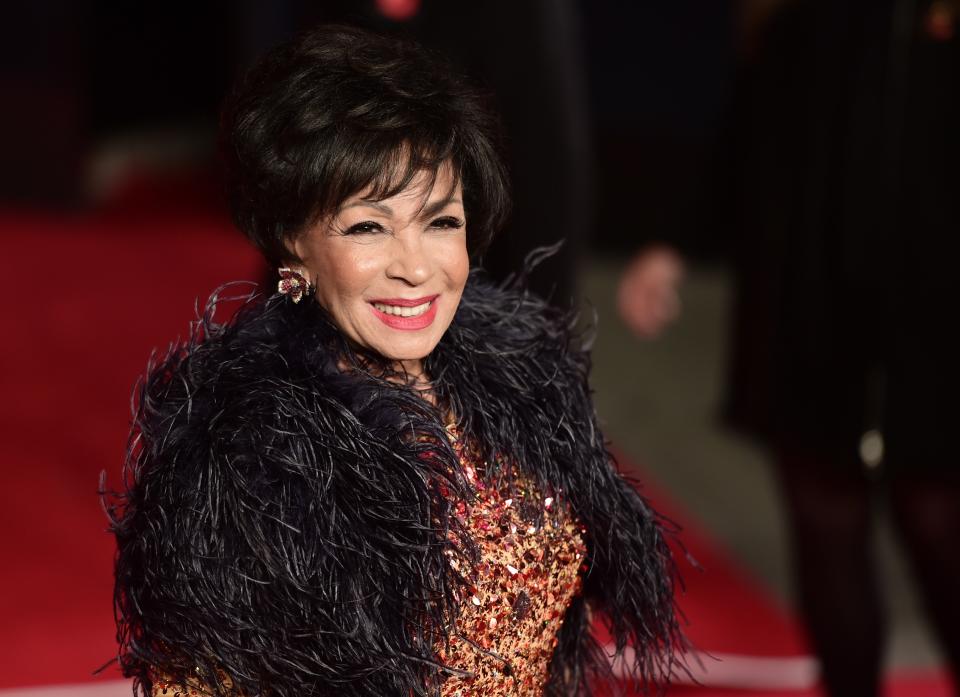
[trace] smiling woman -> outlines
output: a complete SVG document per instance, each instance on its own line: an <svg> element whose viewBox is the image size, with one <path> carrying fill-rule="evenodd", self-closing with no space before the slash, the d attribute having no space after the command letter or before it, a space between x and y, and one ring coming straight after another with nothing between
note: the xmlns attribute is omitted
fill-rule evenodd
<svg viewBox="0 0 960 697"><path fill-rule="evenodd" d="M590 402L589 359L567 316L515 286L495 287L471 266L504 220L509 200L494 124L483 99L440 60L416 46L343 27L321 27L268 54L237 87L223 121L234 220L270 263L283 267L278 293L251 293L235 316L222 323L213 318L220 295L215 292L187 341L175 347L139 382L123 491L107 503L118 545L115 598L121 665L140 694L296 695L589 695L596 679L611 676L609 659L590 630L593 609L602 616L637 679L665 682L678 666L675 650L683 644L674 612L672 562L657 515L612 464Z"/></svg>
<svg viewBox="0 0 960 697"><path fill-rule="evenodd" d="M401 192L377 201L368 190L349 197L336 213L317 221L291 243L293 254L300 259L316 289L316 297L345 335L355 344L399 363L411 378L425 382L421 360L432 351L452 321L468 277L469 261L461 183L454 177L452 164L445 162L433 178L421 170Z"/></svg>

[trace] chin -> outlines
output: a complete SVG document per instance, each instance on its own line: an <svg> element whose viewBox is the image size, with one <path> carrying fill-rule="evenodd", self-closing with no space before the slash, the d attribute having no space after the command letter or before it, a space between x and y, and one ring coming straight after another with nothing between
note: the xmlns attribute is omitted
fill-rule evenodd
<svg viewBox="0 0 960 697"><path fill-rule="evenodd" d="M428 356L436 345L436 341L426 345L422 344L418 346L414 346L398 348L397 346L385 347L380 353L387 359L395 361L415 361L422 360Z"/></svg>
<svg viewBox="0 0 960 697"><path fill-rule="evenodd" d="M431 353L443 336L449 323L436 322L431 326L419 331L408 331L378 327L368 335L369 341L364 342L382 356L389 359L406 361L423 359Z"/></svg>

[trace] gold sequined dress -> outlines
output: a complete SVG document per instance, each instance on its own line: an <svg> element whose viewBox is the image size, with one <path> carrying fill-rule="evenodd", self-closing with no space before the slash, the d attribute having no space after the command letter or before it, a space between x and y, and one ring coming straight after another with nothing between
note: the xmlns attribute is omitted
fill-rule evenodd
<svg viewBox="0 0 960 697"><path fill-rule="evenodd" d="M448 666L464 673L447 677L441 688L442 697L474 697L494 695L506 697L541 697L567 608L581 590L586 550L582 529L561 498L562 492L539 492L531 479L513 469L513 486L496 487L485 480L486 466L452 425L446 430L467 476L476 491L476 498L469 504L461 500L454 501L455 513L479 549L481 559L470 569L461 569L470 579L470 585L462 598L455 631L448 646L436 646L437 657ZM154 680L152 696L206 695L211 693L195 683L183 688L158 675ZM451 550L448 562L460 572L460 564ZM451 542L461 543L451 532ZM229 676L221 676L229 686Z"/></svg>
<svg viewBox="0 0 960 697"><path fill-rule="evenodd" d="M581 590L586 551L582 529L561 499L562 492L539 492L529 478L513 471L514 487L497 488L484 480L485 465L450 426L448 432L478 498L470 505L457 500L456 513L480 549L480 563L474 566L469 595L463 599L457 624L459 629L448 650L438 649L438 655L447 665L470 673L469 677L448 677L441 692L444 697L473 697L482 695L541 696L548 677L548 668L568 606ZM538 511L544 512L538 526Z"/></svg>

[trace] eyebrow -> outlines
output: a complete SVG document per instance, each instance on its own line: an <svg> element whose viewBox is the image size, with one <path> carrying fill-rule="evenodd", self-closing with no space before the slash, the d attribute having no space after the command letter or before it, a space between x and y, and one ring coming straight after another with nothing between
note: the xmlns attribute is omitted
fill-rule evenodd
<svg viewBox="0 0 960 697"><path fill-rule="evenodd" d="M444 208L449 205L461 203L460 199L453 197L437 200L425 206L418 217L425 218L430 217ZM361 199L352 203L342 206L341 211L353 207L370 207L388 216L392 216L394 213L392 208L378 201L366 199Z"/></svg>

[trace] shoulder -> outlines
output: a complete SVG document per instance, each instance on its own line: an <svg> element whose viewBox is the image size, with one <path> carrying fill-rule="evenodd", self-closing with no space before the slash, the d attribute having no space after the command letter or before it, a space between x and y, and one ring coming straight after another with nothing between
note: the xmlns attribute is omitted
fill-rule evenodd
<svg viewBox="0 0 960 697"><path fill-rule="evenodd" d="M173 342L161 356L153 355L134 392L134 432L150 446L168 451L192 446L223 435L235 439L248 435L249 430L267 426L265 418L280 423L291 411L278 408L281 403L340 414L346 410L322 384L329 352L325 350L334 337L323 319L308 306L294 307L281 296L264 297L248 290L237 292L226 286L214 291L190 325L186 338ZM227 309L233 312L221 320ZM303 401L312 397L310 405Z"/></svg>
<svg viewBox="0 0 960 697"><path fill-rule="evenodd" d="M586 332L580 329L576 313L562 312L519 287L497 286L479 278L466 288L459 313L427 365L427 370L456 407L462 426L478 438L487 459L506 454L534 473L540 486L559 486L569 479L561 470L570 462L573 469L590 457L605 465L601 434L596 425L589 383L590 355Z"/></svg>
<svg viewBox="0 0 960 697"><path fill-rule="evenodd" d="M521 281L497 285L480 274L473 274L465 290L460 308L440 348L455 360L467 366L475 366L489 378L496 379L505 377L504 372L513 373L530 386L548 386L548 376L562 374L566 380L585 380L590 368L590 346L593 328L592 322L586 321L578 310L562 310L526 290Z"/></svg>
<svg viewBox="0 0 960 697"><path fill-rule="evenodd" d="M352 470L345 468L332 472L334 451L344 465L370 456L385 447L354 415L350 401L352 388L337 379L330 344L339 339L312 303L296 306L281 296L240 296L240 306L224 322L216 319L218 308L224 301L222 291L213 293L185 339L174 343L159 360L153 360L135 390L133 420L127 464L138 512L162 516L158 508L174 506L182 517L196 516L201 530L229 527L249 530L277 506L288 505L283 518L296 514L317 494L317 487L331 477L347 478ZM344 495L347 489L323 487L327 500ZM230 504L233 510L218 510Z"/></svg>
<svg viewBox="0 0 960 697"><path fill-rule="evenodd" d="M245 304L227 323L213 322L210 304L185 341L177 344L152 366L140 389L127 464L127 486L112 514L117 543L116 582L122 665L128 675L143 675L147 666L170 675L171 654L209 661L248 687L251 676L270 676L270 683L296 695L322 684L413 685L428 651L424 637L409 637L399 619L423 611L416 598L437 597L436 614L448 610L447 588L434 571L442 561L442 539L434 539L428 517L431 494L423 472L442 465L427 458L420 445L384 435L384 396L369 421L351 402L357 387L329 367L331 341L339 341L310 304L295 305L275 297ZM393 693L386 687L368 693Z"/></svg>

